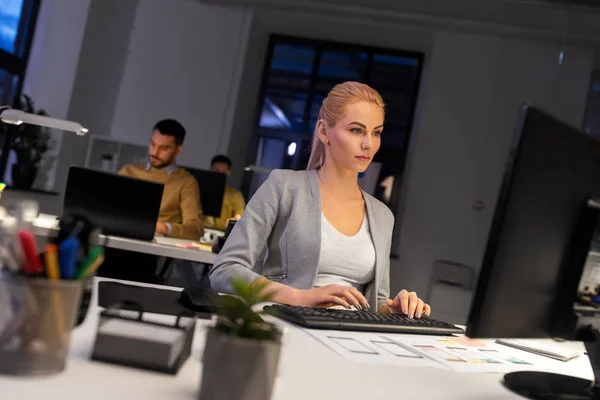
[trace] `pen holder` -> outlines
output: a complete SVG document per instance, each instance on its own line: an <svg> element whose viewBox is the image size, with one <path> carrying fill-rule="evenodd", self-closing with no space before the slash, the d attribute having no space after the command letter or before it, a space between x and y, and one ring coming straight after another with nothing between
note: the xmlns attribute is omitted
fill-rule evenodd
<svg viewBox="0 0 600 400"><path fill-rule="evenodd" d="M71 333L78 312L82 287L82 280L50 280L43 278L35 278L3 273L0 277L0 373L5 374L30 376L54 374L60 372L65 368Z"/></svg>

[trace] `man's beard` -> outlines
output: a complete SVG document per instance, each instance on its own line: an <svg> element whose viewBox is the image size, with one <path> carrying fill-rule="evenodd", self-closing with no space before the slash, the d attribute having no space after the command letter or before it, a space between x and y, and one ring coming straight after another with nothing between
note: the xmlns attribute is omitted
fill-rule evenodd
<svg viewBox="0 0 600 400"><path fill-rule="evenodd" d="M173 158L166 160L167 161L157 158L149 157L149 160L152 167L159 169L161 169L171 165L173 162Z"/></svg>

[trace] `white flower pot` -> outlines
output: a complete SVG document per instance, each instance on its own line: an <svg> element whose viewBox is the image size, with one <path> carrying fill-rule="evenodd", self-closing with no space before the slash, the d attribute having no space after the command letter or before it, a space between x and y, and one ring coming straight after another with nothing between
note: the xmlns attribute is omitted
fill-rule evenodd
<svg viewBox="0 0 600 400"><path fill-rule="evenodd" d="M273 386L279 362L281 345L280 341L259 340L235 337L220 332L213 328L209 328L207 335L203 359L203 370L200 390L198 400L270 400Z"/></svg>

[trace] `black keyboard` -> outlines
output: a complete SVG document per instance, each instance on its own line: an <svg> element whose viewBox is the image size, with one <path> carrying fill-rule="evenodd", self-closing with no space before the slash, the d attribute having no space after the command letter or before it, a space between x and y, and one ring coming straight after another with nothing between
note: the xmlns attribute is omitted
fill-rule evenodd
<svg viewBox="0 0 600 400"><path fill-rule="evenodd" d="M456 334L465 334L464 330L454 325L423 316L419 319L412 319L405 315L399 314L378 313L367 311L359 311L289 306L276 304L264 307L264 312L277 317L309 328L377 332L415 334L447 335Z"/></svg>

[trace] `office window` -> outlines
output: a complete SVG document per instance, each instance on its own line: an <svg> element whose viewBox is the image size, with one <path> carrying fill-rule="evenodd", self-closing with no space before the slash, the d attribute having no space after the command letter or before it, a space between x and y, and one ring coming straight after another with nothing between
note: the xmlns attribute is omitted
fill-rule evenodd
<svg viewBox="0 0 600 400"><path fill-rule="evenodd" d="M588 98L585 120L584 121L584 128L587 133L599 140L600 140L600 71L594 71L591 77Z"/></svg>
<svg viewBox="0 0 600 400"><path fill-rule="evenodd" d="M40 0L0 0L0 105L12 104L14 98L20 94L28 57Z"/></svg>
<svg viewBox="0 0 600 400"><path fill-rule="evenodd" d="M381 148L369 168L359 180L363 189L389 204L393 210L397 209L399 194L423 62L423 55L419 53L405 52L274 35L270 41L257 113L255 133L255 146L249 150L249 163L265 169L283 168L299 170L305 169L308 161L313 133L322 101L335 84L350 80L368 84L380 92L386 104L386 118Z"/></svg>

